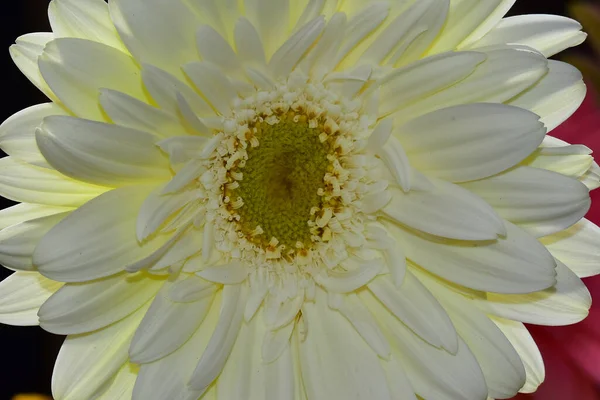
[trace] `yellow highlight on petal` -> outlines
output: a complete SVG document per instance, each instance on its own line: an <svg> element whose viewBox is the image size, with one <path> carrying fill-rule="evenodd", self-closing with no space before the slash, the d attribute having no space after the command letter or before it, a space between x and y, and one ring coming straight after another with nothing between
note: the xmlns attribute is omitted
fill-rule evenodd
<svg viewBox="0 0 600 400"><path fill-rule="evenodd" d="M27 394L19 394L13 397L12 400L52 400L52 398L48 396L39 394L31 393Z"/></svg>

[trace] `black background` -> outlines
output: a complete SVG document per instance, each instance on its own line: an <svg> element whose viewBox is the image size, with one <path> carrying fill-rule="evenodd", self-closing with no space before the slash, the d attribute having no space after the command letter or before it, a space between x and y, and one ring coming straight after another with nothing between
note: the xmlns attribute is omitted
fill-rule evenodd
<svg viewBox="0 0 600 400"><path fill-rule="evenodd" d="M50 382L53 364L62 341L61 337L54 336L43 331L38 327L14 327L0 324L0 400L9 400L15 393L34 392L50 394ZM0 83L0 97L2 104L0 108L0 122L4 120L16 112L29 106L48 101L45 97L26 79L12 63L8 51L9 46L14 43L15 38L25 33L46 31L50 31L46 12L48 0L9 0L2 2L0 13L0 48L4 49L0 54ZM565 0L518 0L510 14L545 13L566 15ZM9 271L0 267L0 280L9 275ZM0 198L0 208L10 205L8 201Z"/></svg>

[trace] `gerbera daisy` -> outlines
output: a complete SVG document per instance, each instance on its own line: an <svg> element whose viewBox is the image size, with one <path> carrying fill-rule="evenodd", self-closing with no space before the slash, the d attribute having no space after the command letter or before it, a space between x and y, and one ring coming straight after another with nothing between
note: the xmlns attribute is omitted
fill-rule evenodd
<svg viewBox="0 0 600 400"><path fill-rule="evenodd" d="M589 189L599 186L598 168L586 148L545 136L580 105L586 90L579 73L571 66L545 58L585 39L578 23L562 17L532 16L501 19L515 0L421 0L417 1L303 0L54 0L49 5L53 33L23 35L10 50L15 63L53 102L26 109L6 121L0 131L0 146L11 156L0 160L0 195L23 203L0 213L0 262L17 271L0 285L0 320L14 324L39 324L50 332L69 335L56 362L52 388L56 399L416 399L464 399L509 398L519 391L533 391L544 377L538 349L521 322L554 325L574 323L586 317L591 297L578 276L599 273L599 267L585 262L599 236L597 227L583 218L589 207Z"/></svg>

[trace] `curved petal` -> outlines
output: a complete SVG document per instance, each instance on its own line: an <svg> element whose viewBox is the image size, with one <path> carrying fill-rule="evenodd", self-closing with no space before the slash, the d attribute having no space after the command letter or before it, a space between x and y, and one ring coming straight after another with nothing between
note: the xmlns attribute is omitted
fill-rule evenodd
<svg viewBox="0 0 600 400"><path fill-rule="evenodd" d="M26 203L20 203L0 210L0 229L3 229L31 220L57 214L74 210L70 207L60 207L43 205Z"/></svg>
<svg viewBox="0 0 600 400"><path fill-rule="evenodd" d="M41 129L36 134L37 144L48 162L60 172L76 179L100 185L117 186L160 180L168 180L171 176L168 160L155 145L156 137L149 133L104 123L65 116L54 116L45 119Z"/></svg>
<svg viewBox="0 0 600 400"><path fill-rule="evenodd" d="M42 167L49 167L49 165L40 151L35 140L35 130L41 126L44 118L54 115L67 115L63 108L53 103L46 103L27 108L15 114L3 122L0 126L0 147L4 152L18 160Z"/></svg>
<svg viewBox="0 0 600 400"><path fill-rule="evenodd" d="M405 124L397 129L396 134L406 151L412 165L424 174L455 182L471 181L492 176L518 164L539 147L547 131L536 114L516 107L499 104L480 103L476 104L461 105L443 109L424 115Z"/></svg>
<svg viewBox="0 0 600 400"><path fill-rule="evenodd" d="M30 33L16 38L16 44L12 45L9 50L12 60L19 69L37 88L52 100L58 101L55 95L54 95L42 76L38 64L38 59L42 54L47 43L55 38L52 33Z"/></svg>
<svg viewBox="0 0 600 400"><path fill-rule="evenodd" d="M39 67L45 81L60 100L72 111L78 116L101 121L104 119L98 98L100 88L115 89L140 99L145 99L139 66L135 62L131 56L105 44L77 38L59 38L48 43L38 61Z"/></svg>
<svg viewBox="0 0 600 400"><path fill-rule="evenodd" d="M381 211L395 222L426 233L432 235L451 239L480 241L485 240L494 240L500 235L505 235L506 231L503 221L488 204L478 197L456 185L439 180L435 182L435 188L430 191L413 191L406 193L393 189L388 190L393 193L391 201Z"/></svg>
<svg viewBox="0 0 600 400"><path fill-rule="evenodd" d="M521 44L534 48L544 54L548 58L570 47L576 46L580 44L585 40L587 35L583 32L581 24L572 19L561 16L551 15L520 15L503 19L489 32L480 40L470 45L471 48L482 47L501 44Z"/></svg>
<svg viewBox="0 0 600 400"><path fill-rule="evenodd" d="M103 0L54 0L50 3L48 12L50 23L52 30L56 37L71 37L91 40L109 45L121 51L127 51L120 39L113 25L109 15L108 4Z"/></svg>
<svg viewBox="0 0 600 400"><path fill-rule="evenodd" d="M62 283L53 281L46 278L37 272L20 271L14 273L0 282L0 323L11 325L24 326L31 326L39 324L38 313L40 306L54 293L62 287Z"/></svg>
<svg viewBox="0 0 600 400"><path fill-rule="evenodd" d="M534 238L516 226L506 222L507 233L506 237L486 242L465 242L446 240L437 240L431 237L422 237L388 223L386 226L391 235L395 237L403 247L407 258L433 273L445 279L473 289L503 293L527 293L548 288L555 284L556 262L546 248Z"/></svg>
<svg viewBox="0 0 600 400"><path fill-rule="evenodd" d="M0 160L0 195L9 199L16 201L54 206L71 207L79 206L109 190L109 188L83 183L69 178L52 169L38 167L18 161L11 157L5 157Z"/></svg>
<svg viewBox="0 0 600 400"><path fill-rule="evenodd" d="M500 216L518 225L534 236L539 237L550 235L568 228L584 217L590 207L591 201L587 187L578 180L564 176L558 173L530 167L519 167L497 176L474 182L467 183L462 186L478 195L491 205Z"/></svg>
<svg viewBox="0 0 600 400"><path fill-rule="evenodd" d="M52 390L54 398L61 399L73 398L84 399L97 398L104 390L127 360L127 350L135 329L142 318L147 307L144 307L128 317L99 331L81 335L74 335L67 337L60 350L54 369L52 380Z"/></svg>
<svg viewBox="0 0 600 400"><path fill-rule="evenodd" d="M91 282L65 285L48 299L39 310L40 325L47 331L57 334L79 334L94 331L107 326L129 315L149 301L158 291L164 282L162 279L152 278L143 274L129 275L124 273L115 276Z"/></svg>
<svg viewBox="0 0 600 400"><path fill-rule="evenodd" d="M102 195L80 207L47 233L36 247L33 258L34 263L44 275L61 281L82 282L109 276L125 270L127 266L156 253L171 237L163 235L142 243L137 242L135 231L137 213L145 197L153 190L154 186L132 186L113 190Z"/></svg>

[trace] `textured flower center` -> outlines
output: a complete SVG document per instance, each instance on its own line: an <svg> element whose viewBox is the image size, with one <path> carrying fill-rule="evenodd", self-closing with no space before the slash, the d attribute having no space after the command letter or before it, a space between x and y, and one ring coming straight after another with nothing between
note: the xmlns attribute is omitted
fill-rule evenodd
<svg viewBox="0 0 600 400"><path fill-rule="evenodd" d="M323 197L318 194L324 185L324 177L330 164L327 157L331 147L328 141L322 142L319 137L323 130L321 126L311 128L306 117L289 112L273 125L263 122L257 124L255 134L259 145L248 149L245 165L236 169L243 174L243 179L238 182L239 186L226 193L232 199L241 199L243 205L237 209L241 229L256 244L266 246L274 240L290 249L309 246L311 241L311 229L309 225L312 208L321 209ZM262 233L252 236L258 228Z"/></svg>

